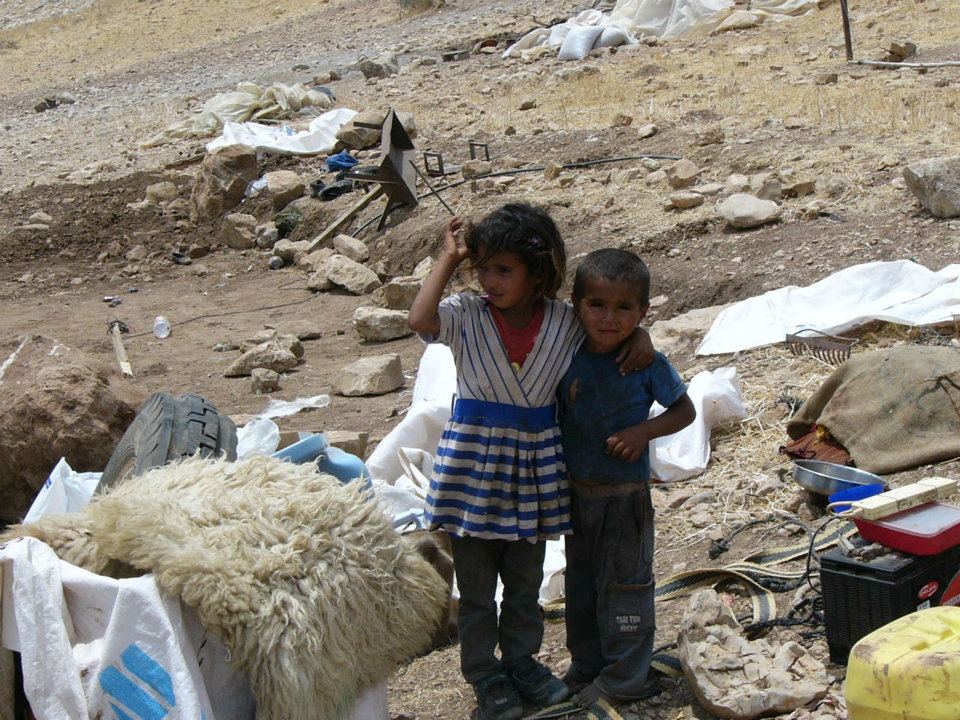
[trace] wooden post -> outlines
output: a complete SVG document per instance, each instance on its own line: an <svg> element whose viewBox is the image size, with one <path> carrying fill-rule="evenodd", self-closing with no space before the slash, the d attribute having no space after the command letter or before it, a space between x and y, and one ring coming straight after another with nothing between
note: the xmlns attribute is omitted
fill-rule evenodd
<svg viewBox="0 0 960 720"><path fill-rule="evenodd" d="M132 377L133 375L131 364L128 360L123 343L120 328L118 323L114 322L110 326L110 330L111 338L114 350L121 372L123 376Z"/></svg>
<svg viewBox="0 0 960 720"><path fill-rule="evenodd" d="M378 184L375 188L371 190L340 216L332 223L318 236L313 240L307 248L304 254L312 252L322 243L334 236L339 230L343 226L374 200L384 194L384 189L382 185Z"/></svg>

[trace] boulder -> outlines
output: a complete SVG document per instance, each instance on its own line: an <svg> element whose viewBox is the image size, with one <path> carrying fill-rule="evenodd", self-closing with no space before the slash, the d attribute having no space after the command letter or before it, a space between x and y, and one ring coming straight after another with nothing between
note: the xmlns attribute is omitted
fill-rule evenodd
<svg viewBox="0 0 960 720"><path fill-rule="evenodd" d="M335 254L331 248L321 248L305 255L301 255L297 264L307 272L312 273L316 273L325 263L331 256Z"/></svg>
<svg viewBox="0 0 960 720"><path fill-rule="evenodd" d="M272 370L265 368L254 368L251 372L251 388L253 393L258 394L273 392L280 389L280 377L278 373Z"/></svg>
<svg viewBox="0 0 960 720"><path fill-rule="evenodd" d="M279 373L292 369L298 365L299 360L290 349L275 341L269 341L256 346L246 351L223 372L224 377L238 377L249 376L254 368L267 368Z"/></svg>
<svg viewBox="0 0 960 720"><path fill-rule="evenodd" d="M275 245L279 238L279 232L275 222L269 221L256 226L255 231L257 248L265 249L270 249Z"/></svg>
<svg viewBox="0 0 960 720"><path fill-rule="evenodd" d="M699 177L702 171L696 164L684 158L665 169L667 181L671 188L676 189L686 188L694 184Z"/></svg>
<svg viewBox="0 0 960 720"><path fill-rule="evenodd" d="M333 247L336 252L347 257L352 260L359 263L365 262L369 257L369 251L365 243L351 236L344 234L338 234L333 241Z"/></svg>
<svg viewBox="0 0 960 720"><path fill-rule="evenodd" d="M287 170L278 170L266 173L263 177L266 181L265 196L271 200L274 210L279 211L291 202L302 196L305 188L305 184L296 172Z"/></svg>
<svg viewBox="0 0 960 720"><path fill-rule="evenodd" d="M375 302L391 310L409 310L423 283L423 278L411 276L394 278L375 291L373 298Z"/></svg>
<svg viewBox="0 0 960 720"><path fill-rule="evenodd" d="M960 216L960 155L956 156L935 158L910 164L903 171L903 176L908 187L918 199L922 205L936 217L949 218Z"/></svg>
<svg viewBox="0 0 960 720"><path fill-rule="evenodd" d="M734 173L728 176L724 185L724 193L728 195L750 191L750 178L746 175Z"/></svg>
<svg viewBox="0 0 960 720"><path fill-rule="evenodd" d="M782 209L775 203L769 200L764 200L745 193L736 193L725 199L718 209L720 216L724 218L731 227L737 229L746 229L756 227L778 220Z"/></svg>
<svg viewBox="0 0 960 720"><path fill-rule="evenodd" d="M353 122L368 114L363 113L354 118L354 121L345 124L336 134L336 139L349 149L357 151L373 147L379 143L381 132L379 128L373 128L359 127ZM382 115L379 120L382 122Z"/></svg>
<svg viewBox="0 0 960 720"><path fill-rule="evenodd" d="M259 171L255 149L245 145L230 145L208 154L201 163L191 194L191 219L197 223L204 223L218 218L238 205L243 198L249 184L257 179Z"/></svg>
<svg viewBox="0 0 960 720"><path fill-rule="evenodd" d="M3 396L0 414L0 521L10 523L19 521L29 508L37 492L61 457L65 457L73 469L79 471L98 471L104 468L115 446L132 420L142 398L123 389L110 372L87 355L56 340L38 335L28 335L0 342L0 392Z"/></svg>
<svg viewBox="0 0 960 720"><path fill-rule="evenodd" d="M310 241L292 241L288 239L284 239L276 242L272 248L273 254L279 257L283 260L285 265L290 265L297 264L305 253L310 244Z"/></svg>
<svg viewBox="0 0 960 720"><path fill-rule="evenodd" d="M658 126L652 123L647 123L637 128L637 134L640 139L645 139L656 135L659 130Z"/></svg>
<svg viewBox="0 0 960 720"><path fill-rule="evenodd" d="M289 351L298 359L302 358L304 353L304 349L300 340L296 335L284 333L272 328L267 328L244 340L240 345L241 352L246 352L264 343L275 342L281 347Z"/></svg>
<svg viewBox="0 0 960 720"><path fill-rule="evenodd" d="M399 69L398 59L396 54L392 52L383 52L373 58L363 58L357 63L357 67L367 79L374 77L379 78L386 78L393 74L397 73Z"/></svg>
<svg viewBox="0 0 960 720"><path fill-rule="evenodd" d="M704 196L700 193L689 191L680 191L669 196L669 204L672 208L679 209L684 209L696 207L703 204L704 200Z"/></svg>
<svg viewBox="0 0 960 720"><path fill-rule="evenodd" d="M403 377L400 359L398 354L388 354L362 358L342 369L336 383L336 390L340 395L351 396L379 395L391 392L403 385Z"/></svg>
<svg viewBox="0 0 960 720"><path fill-rule="evenodd" d="M325 274L328 281L356 295L369 293L379 287L381 283L376 273L370 269L342 255L334 254L325 263Z"/></svg>
<svg viewBox="0 0 960 720"><path fill-rule="evenodd" d="M257 219L252 215L241 213L228 214L224 219L222 241L231 248L240 250L253 248L256 244L256 235Z"/></svg>
<svg viewBox="0 0 960 720"><path fill-rule="evenodd" d="M382 342L409 336L412 332L407 323L408 313L402 310L394 310L375 307L360 307L355 310L353 320L357 333L366 341Z"/></svg>
<svg viewBox="0 0 960 720"><path fill-rule="evenodd" d="M751 194L761 199L774 201L780 199L783 194L783 184L782 179L777 172L770 172L766 173L761 173L753 176L750 181Z"/></svg>
<svg viewBox="0 0 960 720"><path fill-rule="evenodd" d="M710 589L701 589L694 594L682 618L678 638L678 649L687 685L701 705L714 716L743 720L784 714L826 697L830 680L822 663L793 640L777 646L763 640L747 641L733 613L716 592Z"/></svg>
<svg viewBox="0 0 960 720"><path fill-rule="evenodd" d="M493 172L492 162L476 159L465 161L461 167L461 173L464 179L468 179L488 174Z"/></svg>

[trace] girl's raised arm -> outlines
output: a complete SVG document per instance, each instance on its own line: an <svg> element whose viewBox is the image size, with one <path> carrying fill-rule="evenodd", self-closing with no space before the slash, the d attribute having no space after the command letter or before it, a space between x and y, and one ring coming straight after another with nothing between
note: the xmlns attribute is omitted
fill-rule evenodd
<svg viewBox="0 0 960 720"><path fill-rule="evenodd" d="M445 231L442 251L436 263L415 298L408 315L408 325L415 332L427 335L436 335L440 330L440 322L438 307L445 288L457 267L469 254L468 248L458 243L459 236L463 226L463 221L455 216L448 224Z"/></svg>

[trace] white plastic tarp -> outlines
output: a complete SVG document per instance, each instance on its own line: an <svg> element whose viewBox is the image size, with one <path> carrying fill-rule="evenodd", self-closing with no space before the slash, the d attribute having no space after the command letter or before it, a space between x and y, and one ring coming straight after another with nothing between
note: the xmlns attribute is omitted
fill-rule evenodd
<svg viewBox="0 0 960 720"><path fill-rule="evenodd" d="M61 458L38 493L24 519L24 523L34 522L44 515L79 512L88 504L99 482L102 473L96 472L78 473L71 468L65 458Z"/></svg>
<svg viewBox="0 0 960 720"><path fill-rule="evenodd" d="M572 60L584 58L593 48L624 44L636 44L644 36L671 39L693 34L705 34L717 28L736 8L734 0L619 0L607 15L596 10L587 10L552 28L539 28L528 33L505 51L504 57L524 57L530 50L540 47L560 47L559 60ZM800 15L816 7L816 0L752 0L750 10L755 13L782 17Z"/></svg>
<svg viewBox="0 0 960 720"><path fill-rule="evenodd" d="M286 125L278 126L248 122L242 123L228 122L224 125L222 134L207 144L207 151L211 152L216 149L235 144L244 144L259 150L266 150L281 154L308 155L331 153L335 145L337 132L357 114L353 109L340 108L327 112L311 121L306 130L296 131Z"/></svg>
<svg viewBox="0 0 960 720"><path fill-rule="evenodd" d="M949 265L938 271L932 271L910 260L859 264L842 270L806 287L787 286L736 303L719 314L696 351L698 355L730 353L785 341L785 335L809 328L834 334L877 320L913 326L927 325L950 321L960 315L960 264Z"/></svg>

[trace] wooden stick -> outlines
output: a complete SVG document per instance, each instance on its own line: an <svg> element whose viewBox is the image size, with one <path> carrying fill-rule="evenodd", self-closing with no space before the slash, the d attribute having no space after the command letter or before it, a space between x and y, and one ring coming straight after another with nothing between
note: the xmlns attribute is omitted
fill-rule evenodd
<svg viewBox="0 0 960 720"><path fill-rule="evenodd" d="M118 323L112 323L110 331L115 354L123 376L132 377L133 375L131 364L128 360L122 340L120 329Z"/></svg>
<svg viewBox="0 0 960 720"><path fill-rule="evenodd" d="M385 192L383 186L378 184L374 189L370 191L329 225L322 233L313 240L307 248L304 254L307 254L315 250L317 246L329 239L338 232L340 228L348 222L357 214L374 200L382 195Z"/></svg>
<svg viewBox="0 0 960 720"><path fill-rule="evenodd" d="M928 69L960 66L960 61L922 62L892 62L868 60L856 60L849 63L850 64L890 68Z"/></svg>

